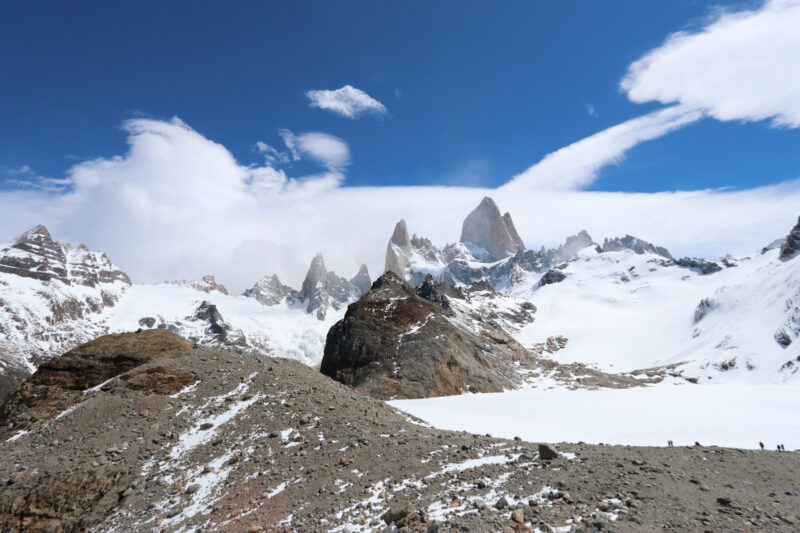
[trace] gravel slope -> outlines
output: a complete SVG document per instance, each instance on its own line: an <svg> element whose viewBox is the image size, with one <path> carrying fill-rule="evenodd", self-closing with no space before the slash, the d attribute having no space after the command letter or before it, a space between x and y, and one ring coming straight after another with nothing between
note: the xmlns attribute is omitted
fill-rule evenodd
<svg viewBox="0 0 800 533"><path fill-rule="evenodd" d="M537 444L426 428L383 403L348 388L295 361L243 355L193 347L164 359L155 357L69 402L60 413L27 411L29 434L7 427L0 436L0 531L363 531L383 530L385 518L410 531L576 530L645 531L659 529L686 531L797 531L800 523L800 454L712 448L646 448L560 444L553 459L544 460ZM149 351L152 331L122 336ZM105 340L102 352L115 351ZM189 386L186 375L198 380Z"/></svg>

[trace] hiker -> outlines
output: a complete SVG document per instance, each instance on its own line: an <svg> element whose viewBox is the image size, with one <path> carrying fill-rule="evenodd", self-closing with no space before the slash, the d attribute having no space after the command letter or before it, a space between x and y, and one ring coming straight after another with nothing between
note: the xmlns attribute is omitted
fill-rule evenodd
<svg viewBox="0 0 800 533"><path fill-rule="evenodd" d="M698 446L697 447L701 446L699 442L697 440L694 444L694 446Z"/></svg>
<svg viewBox="0 0 800 533"><path fill-rule="evenodd" d="M765 447L763 442L759 442L759 444L762 451L763 449L764 451Z"/></svg>
<svg viewBox="0 0 800 533"><path fill-rule="evenodd" d="M673 447L673 442L672 440L668 440L668 447Z"/></svg>

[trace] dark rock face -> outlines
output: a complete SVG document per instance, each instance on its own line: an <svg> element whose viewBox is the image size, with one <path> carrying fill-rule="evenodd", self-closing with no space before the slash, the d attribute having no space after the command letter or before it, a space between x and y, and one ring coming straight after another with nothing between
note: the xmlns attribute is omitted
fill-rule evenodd
<svg viewBox="0 0 800 533"><path fill-rule="evenodd" d="M539 282L539 285L542 286L558 283L566 279L567 276L559 270L555 269L550 269L543 275Z"/></svg>
<svg viewBox="0 0 800 533"><path fill-rule="evenodd" d="M64 410L80 401L82 391L101 384L150 361L180 356L193 347L193 343L162 330L150 330L134 333L107 335L76 348L59 357L55 357L40 365L36 372L9 396L0 408L0 439L4 439L9 423L14 422L13 430L28 429L50 420Z"/></svg>
<svg viewBox="0 0 800 533"><path fill-rule="evenodd" d="M706 259L698 258L683 258L675 261L676 265L692 269L704 275L712 274L723 269L724 268L717 263Z"/></svg>
<svg viewBox="0 0 800 533"><path fill-rule="evenodd" d="M416 398L455 394L468 390L475 392L491 392L513 387L518 379L512 361L529 359L529 354L507 334L486 325L487 334L480 335L457 327L448 317L449 311L442 304L446 297L441 286L437 287L430 278L418 291L436 301L423 298L394 273L390 272L380 277L359 301L349 306L345 317L329 330L320 371L343 383L359 388L378 398Z"/></svg>
<svg viewBox="0 0 800 533"><path fill-rule="evenodd" d="M788 260L795 256L800 250L800 217L797 223L786 238L781 247L780 258L783 260Z"/></svg>
<svg viewBox="0 0 800 533"><path fill-rule="evenodd" d="M605 239L601 248L602 252L630 250L638 254L652 254L659 255L668 259L673 259L667 248L657 246L651 243L630 235L626 235L623 237L619 237L611 239Z"/></svg>

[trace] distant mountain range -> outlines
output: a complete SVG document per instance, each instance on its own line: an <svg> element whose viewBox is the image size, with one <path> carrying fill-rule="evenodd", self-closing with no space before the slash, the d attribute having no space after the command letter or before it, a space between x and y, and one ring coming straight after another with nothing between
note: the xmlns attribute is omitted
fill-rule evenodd
<svg viewBox="0 0 800 533"><path fill-rule="evenodd" d="M800 334L800 223L788 234L753 256L715 260L699 258L674 259L667 249L629 235L597 243L583 230L555 249L528 250L516 230L510 213L502 214L492 198L485 198L464 220L460 241L439 248L428 239L410 234L405 220L397 223L387 245L385 270L396 273L398 281L417 291L429 287L450 287L461 292L470 313L447 311L447 320L464 330L495 331L506 335L534 358L630 376L642 369L660 368L661 378L697 381L741 380L763 383L795 379L800 361L795 342ZM321 365L328 333L349 307L375 288L365 264L350 280L327 270L322 255L314 257L300 289L285 286L276 274L266 275L241 295L232 295L210 275L194 281L136 284L102 253L55 241L45 227L39 225L0 249L0 391L6 392L43 361L102 334L140 329L166 329L202 345L294 358L315 367ZM496 320L496 310L528 303L530 321ZM545 374L554 375L552 371L507 380L511 387L542 386ZM376 337L397 325L372 321ZM424 340L426 324L405 324ZM580 381L561 380L561 385L580 386ZM458 309L462 297L447 297ZM491 297L473 297L482 291Z"/></svg>

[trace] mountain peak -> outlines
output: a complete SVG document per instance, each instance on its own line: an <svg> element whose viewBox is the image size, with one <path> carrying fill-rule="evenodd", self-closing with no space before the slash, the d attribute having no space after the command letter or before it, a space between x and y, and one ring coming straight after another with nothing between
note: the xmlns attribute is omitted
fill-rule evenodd
<svg viewBox="0 0 800 533"><path fill-rule="evenodd" d="M47 228L43 225L40 224L22 233L15 241L15 244L19 244L32 241L44 240L49 241L53 240L51 235Z"/></svg>
<svg viewBox="0 0 800 533"><path fill-rule="evenodd" d="M410 238L406 222L403 218L401 220L397 222L394 231L390 240L392 243L404 249L410 248Z"/></svg>
<svg viewBox="0 0 800 533"><path fill-rule="evenodd" d="M515 228L509 212L504 217L493 199L485 196L478 206L466 217L462 226L461 242L474 244L485 250L491 260L498 260L525 249L524 245Z"/></svg>

